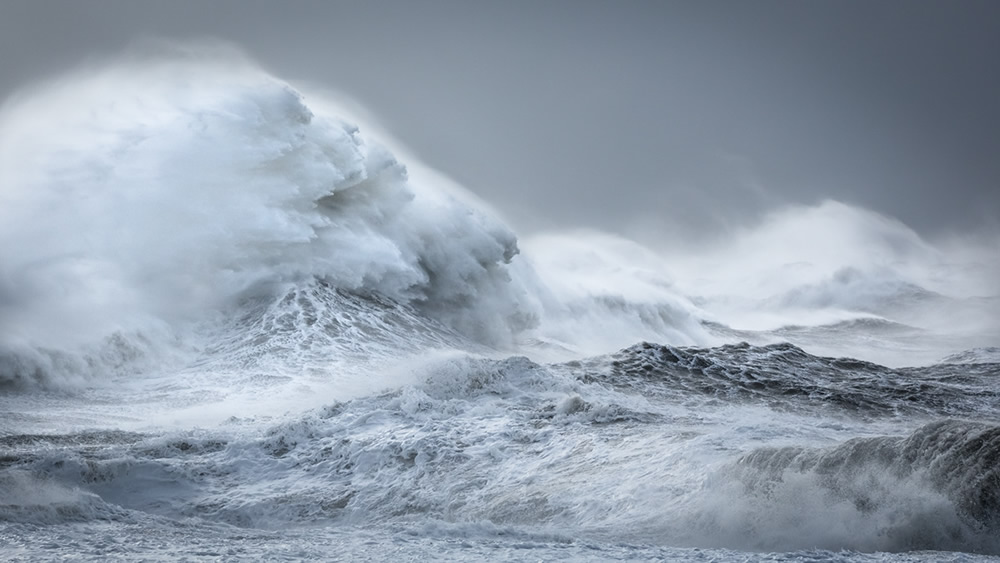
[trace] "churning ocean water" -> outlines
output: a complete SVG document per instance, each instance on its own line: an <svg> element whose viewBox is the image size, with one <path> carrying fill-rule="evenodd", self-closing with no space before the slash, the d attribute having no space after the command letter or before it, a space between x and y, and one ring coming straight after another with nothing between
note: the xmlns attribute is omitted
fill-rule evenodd
<svg viewBox="0 0 1000 563"><path fill-rule="evenodd" d="M1000 308L997 247L956 240L932 244L892 218L833 201L776 210L753 227L693 251L667 240L656 253L618 236L583 231L518 237L482 202L402 153L323 94L291 86L238 57L179 55L94 66L39 85L8 100L0 113L0 541L5 559L316 559L367 560L988 561L1000 554Z"/></svg>

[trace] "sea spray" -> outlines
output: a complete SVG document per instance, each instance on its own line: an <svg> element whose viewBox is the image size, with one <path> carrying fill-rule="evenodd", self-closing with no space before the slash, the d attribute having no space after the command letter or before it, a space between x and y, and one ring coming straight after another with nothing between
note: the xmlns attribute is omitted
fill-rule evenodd
<svg viewBox="0 0 1000 563"><path fill-rule="evenodd" d="M278 79L232 51L198 48L107 61L43 83L7 101L0 116L0 535L10 557L468 559L963 560L997 552L997 308L995 247L926 240L894 219L838 202L779 209L754 226L694 247L673 239L649 249L617 236L586 231L536 234L519 241L498 216L460 188L410 161L329 97Z"/></svg>

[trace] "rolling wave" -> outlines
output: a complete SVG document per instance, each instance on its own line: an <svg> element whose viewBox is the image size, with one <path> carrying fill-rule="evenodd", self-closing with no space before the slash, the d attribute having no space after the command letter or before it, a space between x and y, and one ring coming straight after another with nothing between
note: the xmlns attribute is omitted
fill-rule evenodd
<svg viewBox="0 0 1000 563"><path fill-rule="evenodd" d="M858 438L827 449L795 447L758 449L743 456L725 471L743 486L740 496L764 506L800 494L806 488L826 505L821 514L846 510L881 526L878 535L865 539L873 544L867 549L910 550L920 549L961 550L994 553L1000 552L1000 476L997 471L1000 448L1000 426L955 420L943 420L922 426L906 437ZM785 510L772 504L771 509Z"/></svg>

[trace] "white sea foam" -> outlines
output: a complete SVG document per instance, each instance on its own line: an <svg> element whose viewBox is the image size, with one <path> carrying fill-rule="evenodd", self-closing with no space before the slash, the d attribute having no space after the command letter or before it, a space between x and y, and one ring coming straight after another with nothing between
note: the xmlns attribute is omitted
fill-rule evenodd
<svg viewBox="0 0 1000 563"><path fill-rule="evenodd" d="M990 241L929 241L893 219L838 202L783 208L746 229L697 246L667 239L645 247L619 236L582 230L530 235L521 245L495 212L450 180L422 166L333 96L275 78L235 52L215 47L133 56L92 66L24 91L0 110L0 491L1 531L30 558L46 548L65 556L73 550L32 538L67 537L102 554L124 537L134 540L116 553L190 555L189 537L207 548L230 539L260 557L288 555L274 538L288 539L301 554L325 554L330 537L367 557L371 541L467 559L533 546L543 558L753 558L717 548L806 550L788 559L862 558L834 550L966 549L993 552L996 400L991 390L998 333L997 257ZM852 457L856 437L868 445L910 443L915 451L938 451L924 465L885 461L886 451ZM925 363L972 348L926 370L892 370L855 359L827 360L807 354L814 351L894 363ZM987 424L925 425L928 418L981 417ZM777 469L744 463L773 453ZM716 346L741 340L800 344ZM799 464L780 465L789 450ZM666 545L716 548L696 552Z"/></svg>

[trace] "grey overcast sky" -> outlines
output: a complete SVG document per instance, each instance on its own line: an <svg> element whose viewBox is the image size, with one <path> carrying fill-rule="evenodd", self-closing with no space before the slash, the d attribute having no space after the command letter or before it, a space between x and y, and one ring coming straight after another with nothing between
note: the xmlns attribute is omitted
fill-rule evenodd
<svg viewBox="0 0 1000 563"><path fill-rule="evenodd" d="M175 39L212 37L234 42L281 78L312 81L346 93L364 105L420 158L495 204L519 230L587 226L622 232L651 228L663 232L712 231L782 203L812 203L830 197L895 216L921 232L931 234L1000 224L1000 2L989 0L685 1L356 1L282 1L0 0L0 95L89 59L119 53L135 40L150 36Z"/></svg>

